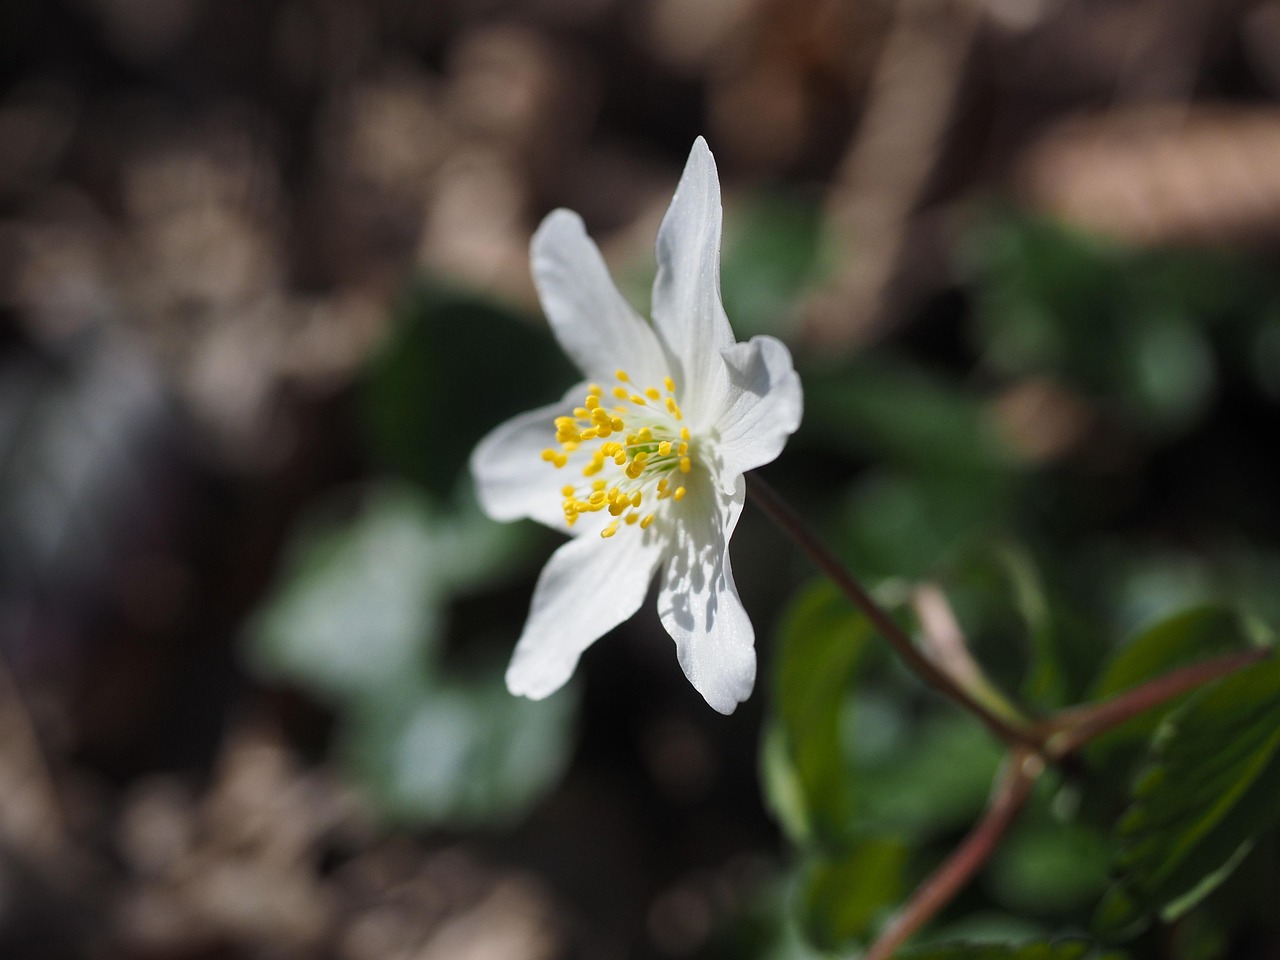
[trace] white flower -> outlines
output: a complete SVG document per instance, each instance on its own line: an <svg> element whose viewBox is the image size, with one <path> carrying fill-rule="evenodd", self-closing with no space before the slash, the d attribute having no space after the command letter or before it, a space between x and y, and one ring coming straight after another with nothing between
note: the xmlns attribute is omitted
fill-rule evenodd
<svg viewBox="0 0 1280 960"><path fill-rule="evenodd" d="M727 549L746 496L744 472L774 460L800 423L803 395L786 346L768 335L737 343L722 306L719 288L721 202L715 163L703 138L697 139L658 235L652 326L621 297L578 215L563 209L548 215L530 244L533 274L552 332L588 380L571 388L562 402L522 414L493 430L473 452L471 466L481 504L497 520L534 519L573 535L548 561L537 583L530 612L506 675L510 692L537 699L548 696L569 679L583 650L642 606L655 570L664 570L657 604L661 622L676 644L679 662L690 681L714 709L728 714L751 693L755 675L754 633L735 586Z"/></svg>

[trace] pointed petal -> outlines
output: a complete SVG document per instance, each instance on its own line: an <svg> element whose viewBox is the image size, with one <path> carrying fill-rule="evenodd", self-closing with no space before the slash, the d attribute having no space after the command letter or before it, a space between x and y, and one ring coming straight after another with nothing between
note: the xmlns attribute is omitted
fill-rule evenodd
<svg viewBox="0 0 1280 960"><path fill-rule="evenodd" d="M717 420L721 477L727 491L731 491L738 476L775 459L800 424L803 406L802 387L786 346L772 336L758 336L745 343L736 344L722 352L728 375L724 406Z"/></svg>
<svg viewBox="0 0 1280 960"><path fill-rule="evenodd" d="M624 368L645 382L660 381L666 372L661 348L652 328L624 299L612 281L598 248L587 235L580 216L563 208L547 215L530 242L533 275L544 311L552 330L562 348L587 376L608 383L618 368Z"/></svg>
<svg viewBox="0 0 1280 960"><path fill-rule="evenodd" d="M708 481L692 491L681 504L685 521L677 527L659 595L658 610L663 625L675 641L679 662L690 682L718 712L729 714L752 693L756 670L753 628L741 603L732 574L727 545L742 508L746 484L739 478L737 488L730 496L720 492Z"/></svg>
<svg viewBox="0 0 1280 960"><path fill-rule="evenodd" d="M663 551L663 541L649 530L625 529L608 541L596 535L582 536L561 546L551 557L539 577L527 621L506 674L509 692L539 700L557 690L570 678L582 653L597 639L634 614L644 600Z"/></svg>
<svg viewBox="0 0 1280 960"><path fill-rule="evenodd" d="M715 357L735 341L720 295L721 194L715 163L705 140L699 137L695 142L672 201L659 230L656 251L658 270L653 289L652 307L655 326L669 353L680 369L672 372L681 387L680 402L687 412L697 418L706 400L719 395L723 374Z"/></svg>
<svg viewBox="0 0 1280 960"><path fill-rule="evenodd" d="M523 413L501 424L484 437L471 454L470 467L479 502L485 513L494 520L507 521L529 518L566 533L577 532L566 525L559 488L565 483L565 474L541 459L542 450L556 446L554 418L571 413L574 404L571 398L581 398L585 393L586 383L571 388L562 401Z"/></svg>

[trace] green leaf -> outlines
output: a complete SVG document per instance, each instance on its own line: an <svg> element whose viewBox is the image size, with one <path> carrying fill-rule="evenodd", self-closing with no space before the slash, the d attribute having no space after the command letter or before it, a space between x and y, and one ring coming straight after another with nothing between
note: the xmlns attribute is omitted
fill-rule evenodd
<svg viewBox="0 0 1280 960"><path fill-rule="evenodd" d="M839 859L814 859L808 867L801 892L801 921L805 934L814 945L823 950L843 950L868 937L875 925L905 893L904 867L908 849L899 841L887 839L869 839L860 842Z"/></svg>
<svg viewBox="0 0 1280 960"><path fill-rule="evenodd" d="M1266 661L1199 691L1166 721L1153 745L1150 765L1133 790L1133 804L1115 828L1113 870L1120 878L1095 917L1098 928L1111 936L1125 936L1141 928L1148 916L1157 910L1165 920L1174 919L1204 897L1226 877L1248 850L1255 834L1280 819L1280 668L1280 661Z"/></svg>
<svg viewBox="0 0 1280 960"><path fill-rule="evenodd" d="M293 537L279 580L249 629L251 662L265 674L289 680L328 700L375 695L407 674L429 676L448 602L454 594L486 580L510 561L520 539L520 533L484 518L469 500L446 512L417 490L398 484L374 484L362 490L355 514L340 519L344 502L324 502L310 512Z"/></svg>
<svg viewBox="0 0 1280 960"><path fill-rule="evenodd" d="M764 769L766 794L778 818L797 844L816 844L839 850L846 840L852 801L846 785L840 738L842 711L846 693L872 632L869 624L829 582L821 581L804 590L783 617L774 669L773 722L777 732L766 735Z"/></svg>
<svg viewBox="0 0 1280 960"><path fill-rule="evenodd" d="M1093 689L1090 699L1096 701L1107 699L1171 671L1214 656L1248 648L1252 644L1245 624L1236 611L1218 606L1207 605L1180 612L1146 627L1116 653L1103 670ZM1183 697L1143 713L1094 741L1090 748L1090 755L1097 763L1105 755L1120 746L1150 737L1164 717L1187 698Z"/></svg>
<svg viewBox="0 0 1280 960"><path fill-rule="evenodd" d="M487 431L510 416L556 399L579 378L551 336L530 322L490 301L428 286L411 288L400 306L391 334L366 369L361 404L362 422L372 451L382 464L444 498L452 493L475 445ZM476 360L483 357L485 371L482 383L475 378Z"/></svg>
<svg viewBox="0 0 1280 960"><path fill-rule="evenodd" d="M558 782L571 754L573 721L578 698L571 687L539 702L513 696L505 689L500 668L468 678L402 685L400 689L360 704L344 734L340 752L369 790L380 813L391 819L412 824L448 825L453 828L504 825L518 817Z"/></svg>
<svg viewBox="0 0 1280 960"><path fill-rule="evenodd" d="M960 711L949 710L922 718L910 728L889 755L876 762L854 763L859 779L855 821L861 831L880 833L901 832L913 837L927 838L948 829L962 828L983 810L1002 757L1001 747L980 722ZM875 709L876 698L861 695L853 706L853 727L869 727L874 724L866 709Z"/></svg>
<svg viewBox="0 0 1280 960"><path fill-rule="evenodd" d="M1121 960L1123 955L1110 951L1100 954L1093 943L1075 940L1039 942L1015 945L1005 944L942 944L900 951L897 955L901 960L1080 960L1087 957L1091 960Z"/></svg>

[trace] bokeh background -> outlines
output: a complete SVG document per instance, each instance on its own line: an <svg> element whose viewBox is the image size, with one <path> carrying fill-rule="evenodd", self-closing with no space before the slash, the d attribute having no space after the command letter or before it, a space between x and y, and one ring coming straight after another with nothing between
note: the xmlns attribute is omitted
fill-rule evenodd
<svg viewBox="0 0 1280 960"><path fill-rule="evenodd" d="M806 423L770 477L885 596L940 581L991 673L1044 706L1085 696L1105 652L1152 616L1201 598L1233 602L1265 624L1280 617L1280 476L1274 455L1280 384L1280 2L1254 0L4 0L0 29L0 955L19 958L413 958L417 960L810 956L787 917L794 861L764 802L757 761L781 610L812 570L750 507L734 544L739 583L758 630L762 668L756 696L728 720L711 712L684 680L651 610L592 648L571 687L540 705L507 697L500 678L553 533L481 518L464 475L470 447L504 417L559 395L571 375L540 320L527 267L528 236L552 207L581 211L629 298L646 306L654 234L694 137L705 134L719 163L726 201L723 296L740 338L769 331L790 343L807 386ZM875 773L871 815L940 852L980 810L998 754L884 662L848 745L850 767ZM952 915L1006 935L1083 926L1106 881L1102 834L1058 829L1048 801ZM1276 840L1268 838L1230 896L1234 913L1153 956L1275 955Z"/></svg>

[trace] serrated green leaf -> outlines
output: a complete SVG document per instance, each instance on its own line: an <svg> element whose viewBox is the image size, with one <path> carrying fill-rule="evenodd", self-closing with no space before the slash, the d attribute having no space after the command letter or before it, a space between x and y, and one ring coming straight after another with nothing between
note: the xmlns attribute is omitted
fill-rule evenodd
<svg viewBox="0 0 1280 960"><path fill-rule="evenodd" d="M774 671L773 708L777 742L765 765L765 789L778 815L796 843L840 849L845 842L851 811L851 799L846 785L840 738L840 720L846 693L872 631L868 623L832 585L822 580L803 591L782 619Z"/></svg>
<svg viewBox="0 0 1280 960"><path fill-rule="evenodd" d="M1150 767L1134 787L1132 804L1115 829L1113 867L1118 883L1101 906L1095 922L1100 930L1112 936L1129 935L1154 911L1171 920L1198 902L1230 873L1258 831L1280 820L1280 709L1280 662L1268 661L1242 671L1194 694L1178 711L1168 717L1153 744Z"/></svg>
<svg viewBox="0 0 1280 960"><path fill-rule="evenodd" d="M801 921L805 934L814 945L825 950L843 950L868 937L877 921L903 896L905 889L904 867L908 851L901 842L889 839L869 839L858 842L840 859L816 859L810 862L802 887L801 900Z"/></svg>
<svg viewBox="0 0 1280 960"><path fill-rule="evenodd" d="M1225 607L1206 605L1177 613L1144 628L1114 655L1103 670L1093 689L1091 699L1096 701L1109 698L1173 670L1216 655L1249 648L1251 643L1246 626L1237 612ZM1097 761L1105 754L1125 743L1132 743L1149 737L1164 717L1184 701L1184 697L1145 712L1097 739L1090 745L1090 755Z"/></svg>

